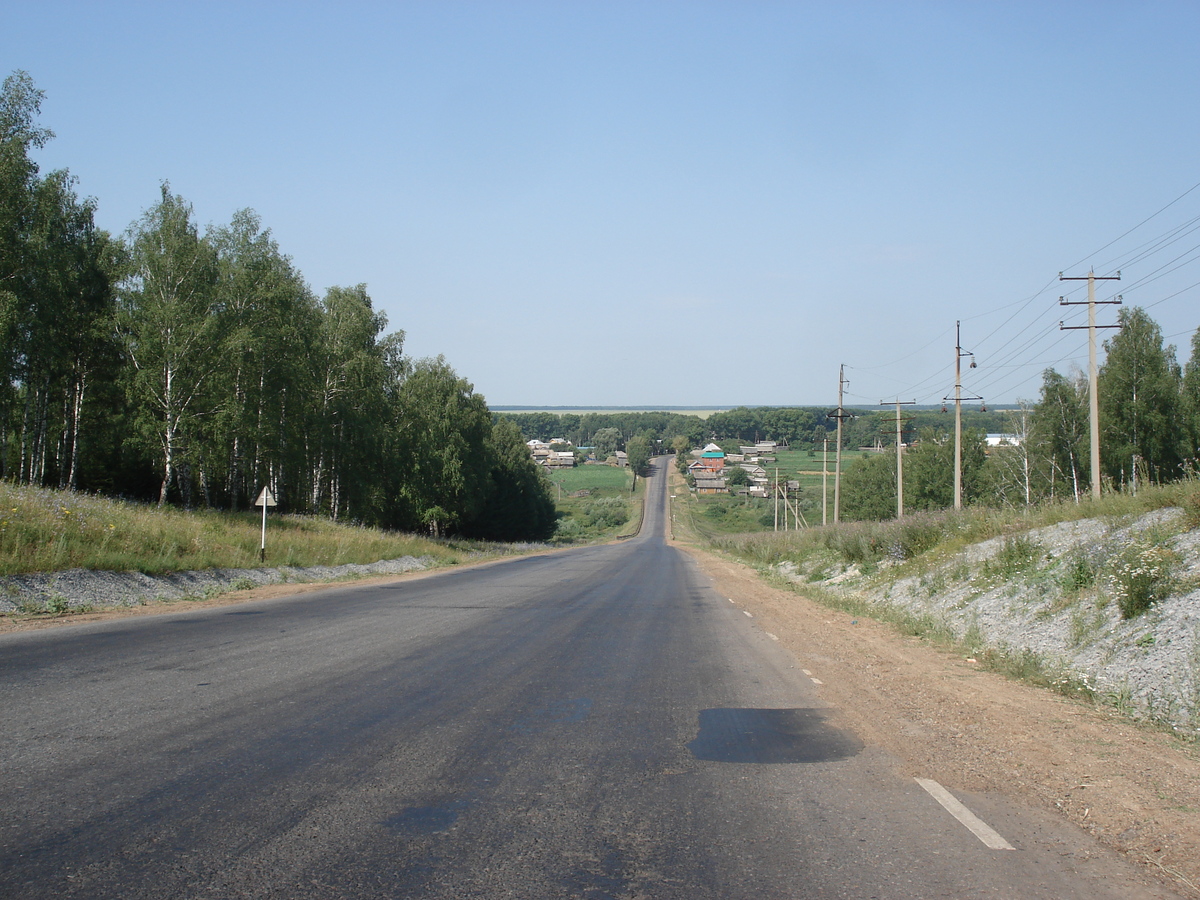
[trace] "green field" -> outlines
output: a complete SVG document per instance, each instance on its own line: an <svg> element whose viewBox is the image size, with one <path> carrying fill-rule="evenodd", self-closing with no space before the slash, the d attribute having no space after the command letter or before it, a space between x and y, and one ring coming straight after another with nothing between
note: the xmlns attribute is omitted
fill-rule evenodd
<svg viewBox="0 0 1200 900"><path fill-rule="evenodd" d="M638 493L630 494L634 476L629 469L603 465L586 465L573 468L552 470L547 473L555 488L554 495L559 518L559 525L555 540L568 543L613 537L636 529L640 514L641 490L645 480L638 479Z"/></svg>
<svg viewBox="0 0 1200 900"><path fill-rule="evenodd" d="M820 492L822 480L822 452L818 449L810 456L808 450L794 450L780 451L777 455L777 461L763 466L770 476L774 476L777 466L781 477L799 480L803 490L808 491L815 490ZM870 455L864 451L844 451L842 455L842 472L856 459ZM830 478L830 490L832 490L832 478L835 467L835 455L831 449L828 455L828 470Z"/></svg>

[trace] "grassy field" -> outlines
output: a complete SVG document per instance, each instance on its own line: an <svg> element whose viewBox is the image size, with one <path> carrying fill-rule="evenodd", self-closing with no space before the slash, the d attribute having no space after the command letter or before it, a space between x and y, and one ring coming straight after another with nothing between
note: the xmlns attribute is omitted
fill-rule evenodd
<svg viewBox="0 0 1200 900"><path fill-rule="evenodd" d="M640 508L644 479L639 479L636 493L631 494L633 476L629 469L600 465L586 465L573 468L556 470L547 474L555 485L556 504L559 517L559 527L555 541L569 543L607 538L636 531L640 516Z"/></svg>
<svg viewBox="0 0 1200 900"><path fill-rule="evenodd" d="M775 466L779 468L781 477L793 478L800 481L802 489L820 491L822 479L822 452L818 449L810 456L808 450L794 450L780 451L777 455L777 462L763 466L773 477ZM863 451L842 451L842 472L855 460L871 454ZM830 490L832 490L832 478L835 467L835 455L831 450L828 455L828 470L830 477Z"/></svg>
<svg viewBox="0 0 1200 900"><path fill-rule="evenodd" d="M216 568L248 568L260 565L261 513L224 513L212 511L184 511L116 501L90 495L0 484L0 575L46 572L72 568L159 573ZM268 517L266 565L275 566L362 564L406 556L424 556L449 564L461 559L465 552L502 549L465 541L436 541L422 537L340 524L314 517L272 515Z"/></svg>

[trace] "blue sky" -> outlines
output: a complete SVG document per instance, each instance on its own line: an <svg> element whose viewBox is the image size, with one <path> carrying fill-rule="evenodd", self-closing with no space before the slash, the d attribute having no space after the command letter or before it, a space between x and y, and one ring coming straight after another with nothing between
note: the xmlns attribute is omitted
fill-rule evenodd
<svg viewBox="0 0 1200 900"><path fill-rule="evenodd" d="M935 403L953 390L954 321L978 362L963 389L997 404L1036 396L1043 368L1087 367L1085 333L1057 330L1085 318L1080 307L1059 308L1058 295L1085 289L1056 275L1122 270L1122 283L1100 289L1148 308L1185 362L1200 315L1200 240L1190 224L1200 210L1200 88L1200 3L890 3L666 2L20 3L0 0L0 75L24 68L46 94L41 119L57 136L37 157L44 170L69 167L82 194L97 198L99 224L120 233L155 201L163 179L193 204L200 223L224 224L238 208L253 207L315 290L362 281L414 356L442 355L494 405L833 405L840 364L846 364L849 402L868 404L895 397Z"/></svg>

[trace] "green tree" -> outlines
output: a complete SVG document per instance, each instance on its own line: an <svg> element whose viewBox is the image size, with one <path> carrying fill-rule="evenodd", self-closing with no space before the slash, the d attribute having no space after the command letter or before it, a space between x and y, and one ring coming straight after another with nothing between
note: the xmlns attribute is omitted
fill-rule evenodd
<svg viewBox="0 0 1200 900"><path fill-rule="evenodd" d="M486 446L494 428L483 397L475 393L471 383L457 375L442 357L418 361L398 389L394 426L397 438L394 482L401 520L408 527L423 527L435 536L460 531L481 520L484 508L495 484L491 480L493 465ZM511 432L497 436L506 454L512 454Z"/></svg>
<svg viewBox="0 0 1200 900"><path fill-rule="evenodd" d="M162 183L160 202L146 212L129 232L130 272L121 289L118 315L126 353L132 365L129 388L143 438L157 445L161 476L157 503L164 505L181 466L188 464L189 439L193 436L197 420L214 412L215 403L208 384L220 364L219 350L227 320L216 302L217 260L213 246L201 236L192 219L192 207L179 196L171 194L168 183ZM185 503L188 499L189 484L182 484Z"/></svg>
<svg viewBox="0 0 1200 900"><path fill-rule="evenodd" d="M1009 420L1004 433L1014 436L1016 443L1006 443L990 448L981 475L984 493L991 503L1013 508L1023 507L1028 508L1048 495L1049 486L1048 471L1043 454L1033 440L1032 431L1033 410L1028 402L1020 400L1018 410L1008 412Z"/></svg>
<svg viewBox="0 0 1200 900"><path fill-rule="evenodd" d="M1164 347L1160 328L1141 308L1121 309L1119 316L1120 332L1105 343L1106 359L1099 372L1099 400L1101 428L1101 461L1105 474L1115 482L1132 478L1134 462L1146 469L1151 479L1157 481L1177 477L1181 470L1182 454L1180 407L1181 376L1173 346Z"/></svg>
<svg viewBox="0 0 1200 900"><path fill-rule="evenodd" d="M639 435L629 440L626 444L626 452L629 466L636 475L645 475L648 470L651 457L651 444L647 438Z"/></svg>
<svg viewBox="0 0 1200 900"><path fill-rule="evenodd" d="M932 510L952 507L954 500L954 445L951 439L939 439L934 432L927 430L922 435L921 439L905 456L905 495L906 509L910 507L915 510ZM962 489L964 505L972 503L980 496L983 484L979 476L986 459L984 436L981 432L964 431L962 438Z"/></svg>
<svg viewBox="0 0 1200 900"><path fill-rule="evenodd" d="M204 459L200 463L207 475L203 483L213 486L223 503L235 509L250 503L261 486L270 483L280 504L294 507L305 500L303 450L307 427L303 399L315 391L315 372L303 361L318 357L321 314L316 299L253 210L237 211L229 225L214 229L209 236L218 257L217 299L229 320L214 385L221 405L205 423Z"/></svg>
<svg viewBox="0 0 1200 900"><path fill-rule="evenodd" d="M621 437L619 430L613 427L609 426L597 430L592 437L592 443L598 460L603 460L613 455L620 445Z"/></svg>
<svg viewBox="0 0 1200 900"><path fill-rule="evenodd" d="M1090 485L1090 462L1088 408L1089 403L1087 377L1078 371L1069 379L1051 368L1044 371L1039 401L1034 407L1030 425L1030 439L1044 461L1049 496L1053 498L1068 493L1078 502Z"/></svg>
<svg viewBox="0 0 1200 900"><path fill-rule="evenodd" d="M392 425L389 399L397 396L406 365L401 354L403 332L381 337L388 320L374 309L364 283L351 287L330 287L320 303L316 342L311 355L312 403L307 419L306 447L310 480L310 507L338 519L347 513L366 520L374 520L385 500L379 489L379 474Z"/></svg>
<svg viewBox="0 0 1200 900"><path fill-rule="evenodd" d="M36 88L28 73L18 70L6 77L0 90L0 299L7 297L9 303L14 302L19 283L27 271L28 237L33 215L33 196L37 181L38 167L30 156L31 150L42 148L54 136L51 131L36 124L45 92Z"/></svg>
<svg viewBox="0 0 1200 900"><path fill-rule="evenodd" d="M113 379L117 360L112 279L118 277L124 251L104 232L94 227L92 201L80 201L73 189L73 179L65 172L54 172L39 181L34 193L34 213L29 240L29 278L19 299L19 378L22 384L24 414L21 426L20 475L24 481L75 487L78 477L80 441L84 433L85 407L91 398L90 390L97 377Z"/></svg>
<svg viewBox="0 0 1200 900"><path fill-rule="evenodd" d="M1182 431L1186 442L1183 455L1195 467L1200 458L1200 328L1191 339L1191 354L1183 373L1181 388L1181 413L1183 420Z"/></svg>
<svg viewBox="0 0 1200 900"><path fill-rule="evenodd" d="M734 466L727 469L727 486L745 486L752 483L749 473L743 468L739 466Z"/></svg>
<svg viewBox="0 0 1200 900"><path fill-rule="evenodd" d="M470 536L483 539L510 541L546 540L552 535L556 525L556 510L551 491L551 485L542 468L534 463L520 431L513 422L502 418L493 424L484 446L490 464L489 491L485 502L474 520L465 523L463 531Z"/></svg>
<svg viewBox="0 0 1200 900"><path fill-rule="evenodd" d="M841 516L848 520L883 520L894 518L896 513L896 468L894 452L882 453L871 453L853 461L842 475L841 504Z"/></svg>

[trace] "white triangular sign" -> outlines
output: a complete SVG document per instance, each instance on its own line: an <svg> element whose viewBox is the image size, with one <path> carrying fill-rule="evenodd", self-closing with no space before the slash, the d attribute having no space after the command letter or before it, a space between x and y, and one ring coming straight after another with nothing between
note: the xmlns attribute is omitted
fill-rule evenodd
<svg viewBox="0 0 1200 900"><path fill-rule="evenodd" d="M274 496L269 487L265 486L253 504L257 507L263 506L270 507L275 507L277 504Z"/></svg>

